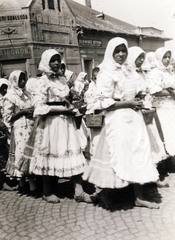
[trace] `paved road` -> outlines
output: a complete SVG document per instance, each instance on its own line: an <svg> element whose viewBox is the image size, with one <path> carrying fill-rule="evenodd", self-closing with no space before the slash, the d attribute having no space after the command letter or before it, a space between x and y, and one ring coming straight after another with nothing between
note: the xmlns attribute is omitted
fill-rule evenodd
<svg viewBox="0 0 175 240"><path fill-rule="evenodd" d="M160 209L152 209L134 207L133 203L132 192L130 188L118 192L114 194L114 197L120 198L121 208L113 212L108 211L99 205L95 206L91 204L81 203L77 203L71 198L63 198L59 204L50 204L44 201L40 198L36 199L32 197L20 194L16 192L10 192L0 191L0 240L85 240L114 240L171 240L175 239L175 173L171 173L166 179L169 180L170 188L158 189L153 185L149 185L145 187L145 192L148 197L160 203ZM63 182L59 186L62 195L72 195L69 182Z"/></svg>

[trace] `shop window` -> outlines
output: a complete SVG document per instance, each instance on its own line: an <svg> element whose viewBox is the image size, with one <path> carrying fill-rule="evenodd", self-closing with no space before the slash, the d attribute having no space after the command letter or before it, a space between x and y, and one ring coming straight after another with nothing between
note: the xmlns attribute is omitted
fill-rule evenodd
<svg viewBox="0 0 175 240"><path fill-rule="evenodd" d="M42 7L44 11L45 8L45 0L42 0Z"/></svg>
<svg viewBox="0 0 175 240"><path fill-rule="evenodd" d="M54 6L54 0L48 0L48 8L54 10L55 9Z"/></svg>
<svg viewBox="0 0 175 240"><path fill-rule="evenodd" d="M58 7L58 11L61 12L60 0L57 0Z"/></svg>

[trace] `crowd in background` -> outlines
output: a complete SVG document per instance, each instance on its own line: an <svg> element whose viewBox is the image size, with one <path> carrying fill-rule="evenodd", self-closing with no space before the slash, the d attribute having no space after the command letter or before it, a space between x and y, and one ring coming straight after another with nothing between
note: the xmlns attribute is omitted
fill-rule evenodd
<svg viewBox="0 0 175 240"><path fill-rule="evenodd" d="M1 158L0 159L2 190L25 192L26 178L29 184L29 194L37 198L42 191L41 198L53 204L61 202L57 195L57 185L60 178L69 178L74 187L74 199L78 202L94 203L101 200L107 209L112 209L115 204L110 197L110 189L120 189L132 184L135 196L135 205L150 208L160 208L157 203L148 201L143 194L143 186L148 183L154 183L159 187L168 187L168 181L161 181L158 165L175 156L175 78L174 61L171 50L165 47L158 48L155 52L146 52L138 46L129 47L125 39L116 36L108 42L102 63L93 69L91 79L87 79L87 73L81 71L74 81L74 72L70 71L62 60L61 54L54 49L49 49L43 52L38 70L41 72L41 76L34 78L28 78L27 73L20 70L13 71L8 78L0 78L0 108L1 112L0 133ZM84 180L96 186L93 194L86 193L82 185ZM38 189L37 181L38 177L42 182L42 189Z"/></svg>

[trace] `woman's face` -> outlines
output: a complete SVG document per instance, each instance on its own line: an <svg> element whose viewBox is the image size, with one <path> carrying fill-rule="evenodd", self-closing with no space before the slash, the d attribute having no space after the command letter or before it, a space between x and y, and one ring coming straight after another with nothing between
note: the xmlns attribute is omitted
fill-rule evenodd
<svg viewBox="0 0 175 240"><path fill-rule="evenodd" d="M145 54L143 53L141 53L137 58L135 61L135 63L136 67L140 68L142 65L145 59Z"/></svg>
<svg viewBox="0 0 175 240"><path fill-rule="evenodd" d="M171 54L169 51L165 53L162 59L162 62L165 67L166 67L170 64Z"/></svg>
<svg viewBox="0 0 175 240"><path fill-rule="evenodd" d="M25 87L27 81L26 76L24 73L21 73L19 77L18 87L22 89Z"/></svg>
<svg viewBox="0 0 175 240"><path fill-rule="evenodd" d="M126 46L123 44L120 45L115 48L115 49L113 53L113 57L116 62L117 63L121 65L124 63L127 57L127 53L128 55L127 51Z"/></svg>
<svg viewBox="0 0 175 240"><path fill-rule="evenodd" d="M49 65L52 71L54 72L58 72L60 68L61 64L61 60L59 55L57 54L53 56L52 57L50 60L50 61Z"/></svg>
<svg viewBox="0 0 175 240"><path fill-rule="evenodd" d="M8 86L6 84L2 84L1 88L0 89L0 93L3 95L1 96L5 96L6 95Z"/></svg>
<svg viewBox="0 0 175 240"><path fill-rule="evenodd" d="M94 72L93 72L92 76L92 80L96 83L97 76L98 72L96 71Z"/></svg>
<svg viewBox="0 0 175 240"><path fill-rule="evenodd" d="M61 64L60 71L61 69L60 74L62 76L64 76L65 72L66 68L65 70L65 65L63 64Z"/></svg>

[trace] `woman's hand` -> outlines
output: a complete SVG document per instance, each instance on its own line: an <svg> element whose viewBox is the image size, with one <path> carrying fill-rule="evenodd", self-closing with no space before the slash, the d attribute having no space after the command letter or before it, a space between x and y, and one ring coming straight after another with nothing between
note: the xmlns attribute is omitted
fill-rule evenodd
<svg viewBox="0 0 175 240"><path fill-rule="evenodd" d="M117 101L117 102L104 110L109 111L113 111L119 109L130 108L137 111L138 110L140 110L143 106L143 101L141 100L135 100L131 101Z"/></svg>
<svg viewBox="0 0 175 240"><path fill-rule="evenodd" d="M175 100L175 90L172 88L170 87L166 89L169 93L171 97Z"/></svg>
<svg viewBox="0 0 175 240"><path fill-rule="evenodd" d="M14 114L9 121L9 122L13 122L17 120L23 116L30 117L34 116L33 115L34 108L32 107L30 108L22 109L22 110Z"/></svg>
<svg viewBox="0 0 175 240"><path fill-rule="evenodd" d="M71 104L70 103L65 97L63 100L64 101L67 108L69 108Z"/></svg>
<svg viewBox="0 0 175 240"><path fill-rule="evenodd" d="M34 110L34 108L28 108L21 110L21 111L23 115L28 117L32 117Z"/></svg>
<svg viewBox="0 0 175 240"><path fill-rule="evenodd" d="M145 98L146 94L146 92L141 91L137 93L139 94L136 95L136 98L143 99Z"/></svg>
<svg viewBox="0 0 175 240"><path fill-rule="evenodd" d="M143 106L143 101L141 100L136 100L138 99L131 101L125 101L126 107L129 108L130 108L136 111L141 109Z"/></svg>

